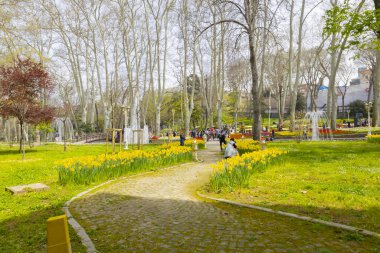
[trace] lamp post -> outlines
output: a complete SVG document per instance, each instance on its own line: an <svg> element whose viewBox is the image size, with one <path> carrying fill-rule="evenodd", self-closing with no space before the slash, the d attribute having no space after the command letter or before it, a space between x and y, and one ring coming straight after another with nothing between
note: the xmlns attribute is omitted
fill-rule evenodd
<svg viewBox="0 0 380 253"><path fill-rule="evenodd" d="M367 102L369 103L365 103L366 108L368 113L368 135L371 135L371 124L370 111L372 107L372 102Z"/></svg>
<svg viewBox="0 0 380 253"><path fill-rule="evenodd" d="M125 140L124 145L124 149L127 150L128 150L128 141L127 130L128 114L128 110L131 108L126 105L123 105L122 107L124 114L124 138Z"/></svg>
<svg viewBox="0 0 380 253"><path fill-rule="evenodd" d="M347 110L348 116L348 123L350 120L350 109Z"/></svg>

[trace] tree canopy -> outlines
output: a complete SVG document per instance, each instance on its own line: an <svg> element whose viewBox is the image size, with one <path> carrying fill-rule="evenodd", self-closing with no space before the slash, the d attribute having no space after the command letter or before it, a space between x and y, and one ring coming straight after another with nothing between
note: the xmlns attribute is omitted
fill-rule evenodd
<svg viewBox="0 0 380 253"><path fill-rule="evenodd" d="M46 100L53 88L53 83L48 73L41 63L34 62L30 59L23 59L17 58L10 64L0 66L0 115L5 118L10 117L16 117L20 124L21 130L20 151L22 146L23 135L22 128L24 123L37 124L50 121L52 120L54 111L52 107L47 106L42 103Z"/></svg>

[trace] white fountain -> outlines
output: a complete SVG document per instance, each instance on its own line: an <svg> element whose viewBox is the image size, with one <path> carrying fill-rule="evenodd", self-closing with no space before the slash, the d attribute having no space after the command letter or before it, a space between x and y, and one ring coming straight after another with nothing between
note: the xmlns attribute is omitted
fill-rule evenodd
<svg viewBox="0 0 380 253"><path fill-rule="evenodd" d="M64 139L64 134L66 134L66 140L73 140L74 134L73 125L70 119L68 118L55 118L52 124L52 128L55 129L55 141L58 142L62 142ZM66 133L64 132L66 129Z"/></svg>
<svg viewBox="0 0 380 253"><path fill-rule="evenodd" d="M312 136L311 139L312 141L327 140L332 139L332 134L331 129L329 125L329 121L327 116L325 112L323 111L317 111L315 112L307 112L304 118L304 125L306 125L306 128L308 132L311 128L311 132ZM323 128L322 133L320 133L320 126Z"/></svg>

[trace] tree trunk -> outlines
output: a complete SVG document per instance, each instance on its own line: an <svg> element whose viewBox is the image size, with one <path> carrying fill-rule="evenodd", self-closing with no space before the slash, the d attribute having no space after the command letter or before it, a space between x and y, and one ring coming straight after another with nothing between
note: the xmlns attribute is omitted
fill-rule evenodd
<svg viewBox="0 0 380 253"><path fill-rule="evenodd" d="M137 113L139 108L138 107L138 98L136 93L134 92L133 91L134 96L130 99L132 99L130 114L130 125L133 131L139 129L138 122L138 117Z"/></svg>
<svg viewBox="0 0 380 253"><path fill-rule="evenodd" d="M86 125L87 121L87 116L88 108L87 110L88 106L86 101L84 106L83 106L81 118L82 123L85 123Z"/></svg>
<svg viewBox="0 0 380 253"><path fill-rule="evenodd" d="M95 112L96 118L96 125L98 129L98 132L100 128L99 117L99 113L97 104L95 102L95 110L96 114Z"/></svg>
<svg viewBox="0 0 380 253"><path fill-rule="evenodd" d="M279 106L278 110L279 114L279 126L283 125L284 113L284 103L282 93L281 91L279 98Z"/></svg>
<svg viewBox="0 0 380 253"><path fill-rule="evenodd" d="M252 79L252 88L251 93L252 91L253 113L253 139L259 141L261 138L261 127L260 120L261 110L261 106L259 94L257 66L255 53L253 33L249 35L250 62L251 71Z"/></svg>
<svg viewBox="0 0 380 253"><path fill-rule="evenodd" d="M224 53L225 48L224 50L225 29L221 23L221 29L220 47L218 53L218 84L217 95L218 99L217 104L217 115L218 127L222 128L223 126L222 116L223 110L224 92L225 82L225 78L224 74L225 69L224 64L225 64ZM223 20L223 16L222 14L222 18Z"/></svg>
<svg viewBox="0 0 380 253"><path fill-rule="evenodd" d="M373 93L374 101L374 108L373 113L374 111L373 118L373 125L376 126L380 126L380 50L376 50L376 60L375 75L375 79L373 88L374 94ZM380 13L379 15L380 9L380 0L374 0L375 8L377 14L376 17L377 21L380 22ZM377 36L377 40L380 40L380 30L376 30Z"/></svg>
<svg viewBox="0 0 380 253"><path fill-rule="evenodd" d="M289 33L289 43L288 70L288 87L290 90L290 99L293 100L292 95L293 87L292 83L293 65L293 24L294 8L294 4L295 6L294 0L291 0L290 16ZM291 114L291 124L293 123L292 116Z"/></svg>
<svg viewBox="0 0 380 253"><path fill-rule="evenodd" d="M188 21L188 17L187 0L183 1L181 16L182 22L182 26L179 27L182 31L184 52L183 51L184 56L183 65L182 88L183 95L184 113L184 117L185 121L184 123L185 133L189 133L191 114L189 110L190 103L189 105L188 86L188 78L187 74L188 58L188 24L187 19Z"/></svg>
<svg viewBox="0 0 380 253"><path fill-rule="evenodd" d="M298 49L297 60L296 73L296 77L294 85L292 90L291 99L290 115L291 119L291 131L295 131L295 114L297 99L298 86L300 81L300 67L302 52L302 34L303 24L305 5L305 0L302 0L302 4L301 11L299 28L298 39Z"/></svg>
<svg viewBox="0 0 380 253"><path fill-rule="evenodd" d="M237 97L235 105L235 109L234 122L235 131L237 132L238 118L238 114L240 102L241 92L240 90L237 93ZM240 87L238 88L240 89Z"/></svg>
<svg viewBox="0 0 380 253"><path fill-rule="evenodd" d="M235 110L234 120L234 124L235 132L239 132L237 131L238 119L238 112L239 111Z"/></svg>
<svg viewBox="0 0 380 253"><path fill-rule="evenodd" d="M373 125L376 126L380 126L380 50L379 50L377 51L376 52L376 58L375 77L375 81L373 87L373 96L374 100L373 111ZM378 0L377 5L379 5L379 10L380 8L380 0L379 2ZM377 39L380 39L380 32L378 36L379 38Z"/></svg>
<svg viewBox="0 0 380 253"><path fill-rule="evenodd" d="M316 110L316 97L313 95L311 95L311 100L312 102L311 107L311 111L315 112Z"/></svg>
<svg viewBox="0 0 380 253"><path fill-rule="evenodd" d="M335 83L336 79L336 75L337 67L336 69L337 63L337 53L335 48L336 42L336 34L335 32L332 36L332 40L331 45L333 51L331 53L331 64L330 68L329 85L328 91L327 110L327 115L329 122L328 126L329 125L334 131L335 129L335 124L334 126L335 121L333 120L334 116L333 111L334 113L334 104L335 106L334 100L336 100Z"/></svg>
<svg viewBox="0 0 380 253"><path fill-rule="evenodd" d="M109 128L110 114L109 106L108 106L106 102L103 106L103 115L104 119L103 130L104 133L107 131L105 130Z"/></svg>
<svg viewBox="0 0 380 253"><path fill-rule="evenodd" d="M329 83L328 90L326 108L327 106L326 110L327 108L328 125L332 126L331 125L332 113L332 107L333 91L335 87L335 75L337 75L333 73L334 69L334 67L336 64L336 49L334 48L332 53L331 54L331 62L329 79ZM335 47L336 33L332 34L332 38L331 47ZM334 76L334 81L333 78L333 74Z"/></svg>
<svg viewBox="0 0 380 253"><path fill-rule="evenodd" d="M67 150L67 142L66 138L67 140L66 133L66 124L67 126L66 121L67 120L66 118L63 122L63 131L64 147L64 152L68 151Z"/></svg>
<svg viewBox="0 0 380 253"><path fill-rule="evenodd" d="M283 119L281 109L281 104L280 100L281 102L280 98L277 103L278 105L277 111L278 113L278 125L279 127L282 123L283 125Z"/></svg>
<svg viewBox="0 0 380 253"><path fill-rule="evenodd" d="M221 99L217 101L217 116L218 128L222 129L223 127L222 116L223 102L221 100Z"/></svg>
<svg viewBox="0 0 380 253"><path fill-rule="evenodd" d="M22 120L20 120L20 142L19 153L22 153L22 160L26 159L25 158L25 154L24 139L24 124Z"/></svg>
<svg viewBox="0 0 380 253"><path fill-rule="evenodd" d="M335 88L335 84L332 93L332 100L331 107L332 113L331 111L332 116L331 121L331 126L330 126L332 130L334 130L336 129L337 117L337 96ZM335 83L335 76L334 78L334 85Z"/></svg>
<svg viewBox="0 0 380 253"><path fill-rule="evenodd" d="M371 100L371 94L373 94L374 82L374 77L375 69L375 65L372 69L372 73L371 77L369 81L369 86L368 91L367 102L370 102Z"/></svg>
<svg viewBox="0 0 380 253"><path fill-rule="evenodd" d="M155 117L156 121L155 124L156 136L158 136L159 138L160 134L160 128L161 116L160 118L161 112L161 107L159 104L156 109L156 119Z"/></svg>
<svg viewBox="0 0 380 253"><path fill-rule="evenodd" d="M94 130L95 128L95 89L94 84L92 81L91 95L92 93L91 98L92 98L91 105L91 110L90 119L91 129Z"/></svg>

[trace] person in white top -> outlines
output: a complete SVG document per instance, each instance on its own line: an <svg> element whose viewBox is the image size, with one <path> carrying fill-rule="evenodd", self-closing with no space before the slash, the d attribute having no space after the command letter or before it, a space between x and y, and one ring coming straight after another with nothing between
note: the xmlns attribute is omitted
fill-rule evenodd
<svg viewBox="0 0 380 253"><path fill-rule="evenodd" d="M238 155L238 149L237 151L236 141L235 143L234 138L231 138L225 150L224 158L227 159L231 157L233 157L237 155Z"/></svg>

